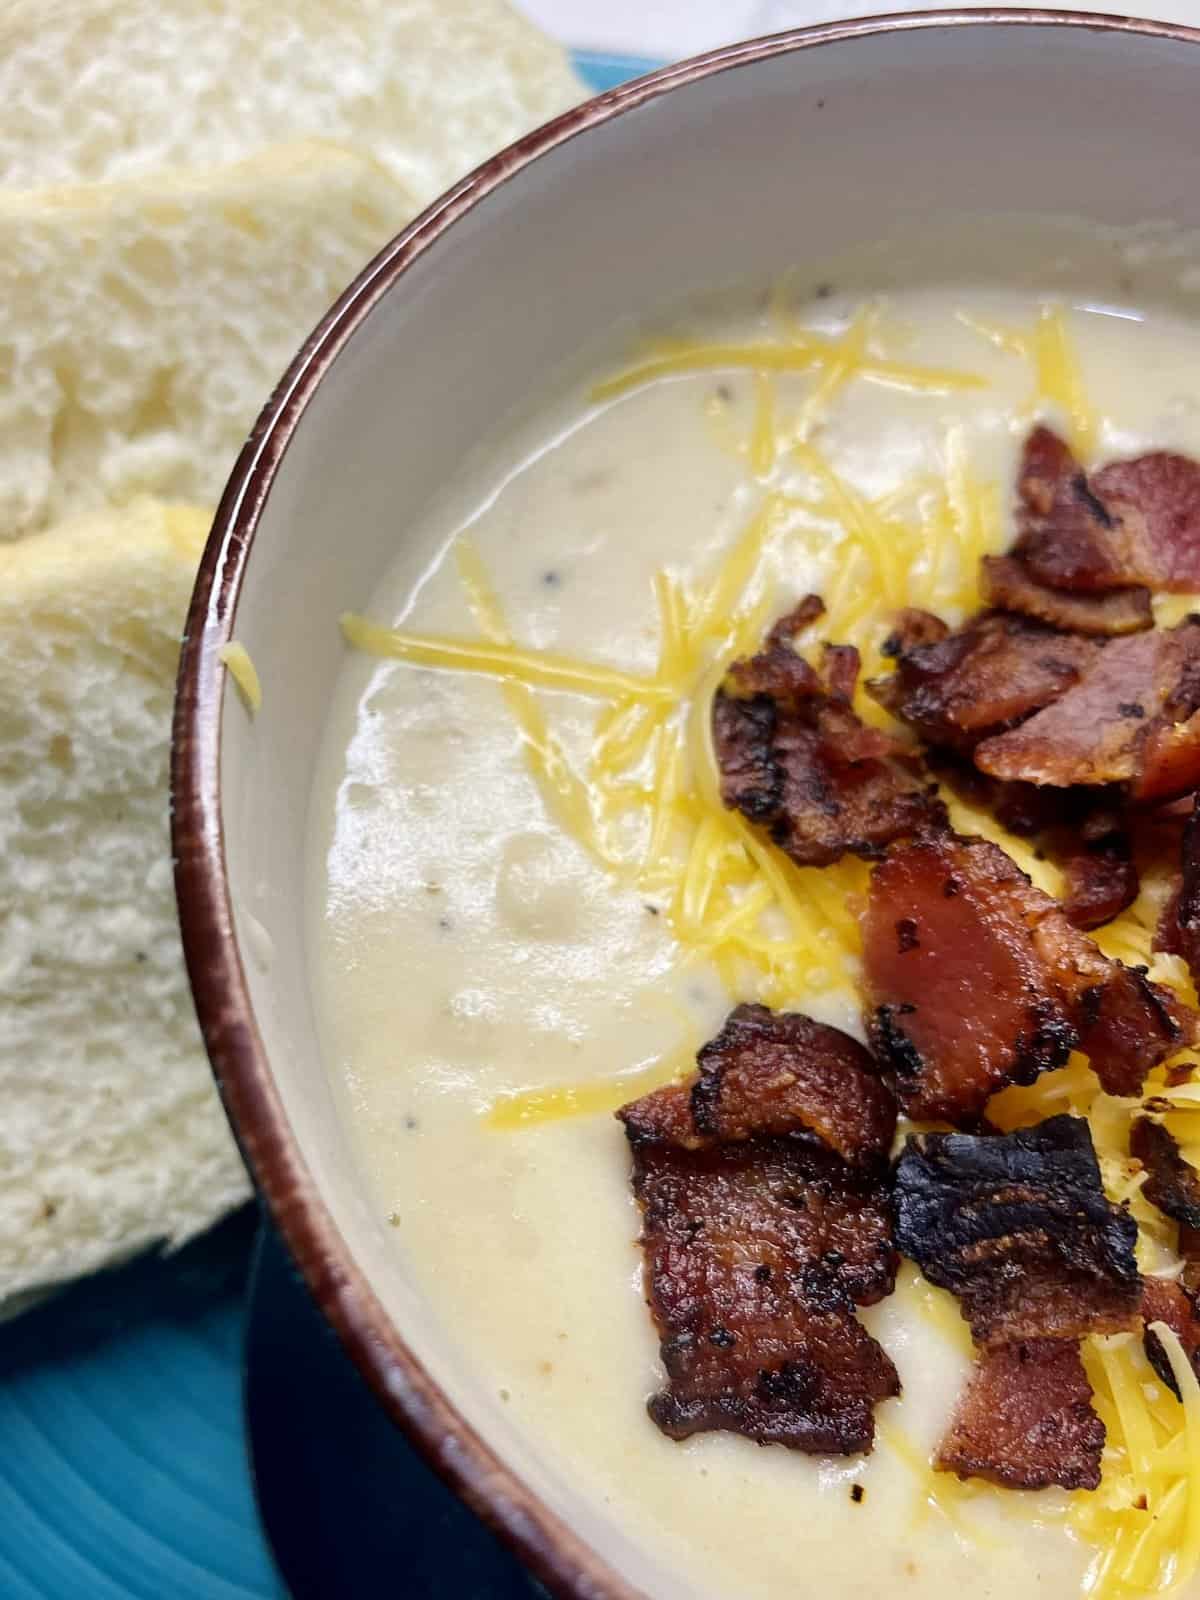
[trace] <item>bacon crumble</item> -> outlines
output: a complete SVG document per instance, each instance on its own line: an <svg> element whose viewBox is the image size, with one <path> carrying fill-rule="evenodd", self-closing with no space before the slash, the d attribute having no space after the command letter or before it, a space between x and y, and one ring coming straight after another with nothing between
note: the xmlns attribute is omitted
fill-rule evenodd
<svg viewBox="0 0 1200 1600"><path fill-rule="evenodd" d="M1032 620L997 611L979 613L960 628L937 637L933 627L924 627L926 642L906 643L922 637L910 619L896 635L896 669L891 675L871 680L866 688L876 701L932 744L969 755L981 741L1012 728L1080 682L1103 648L1095 640L1060 632Z"/></svg>
<svg viewBox="0 0 1200 1600"><path fill-rule="evenodd" d="M980 1476L1010 1487L1097 1488L1105 1433L1081 1362L1078 1341L1086 1334L1124 1332L1138 1325L1144 1292L1134 1253L1138 1227L1127 1211L1107 1201L1087 1121L1064 1114L1006 1135L910 1134L896 1166L897 1243L929 1280L957 1296L979 1350L975 1367L938 1451L936 1466L966 1476Z"/></svg>
<svg viewBox="0 0 1200 1600"><path fill-rule="evenodd" d="M1087 593L1105 593L1135 585L1185 593L1200 588L1200 464L1187 457L1160 450L1125 461L1113 462L1088 477L1063 441L1045 426L1034 429L1026 443L1019 481L1021 508L1016 553L1037 580L1051 588Z"/></svg>
<svg viewBox="0 0 1200 1600"><path fill-rule="evenodd" d="M1078 594L1039 583L1019 556L985 556L981 562L981 588L986 604L996 609L1019 614L1063 631L1104 637L1119 636L1146 630L1154 625L1150 591L1143 586L1112 590L1101 594Z"/></svg>
<svg viewBox="0 0 1200 1600"><path fill-rule="evenodd" d="M1092 1404L1092 1391L1075 1341L1047 1339L1019 1342L981 1353L938 1449L934 1464L939 1470L956 1472L960 1478L980 1477L1005 1487L1036 1490L1052 1486L1094 1490L1099 1486L1106 1431Z"/></svg>
<svg viewBox="0 0 1200 1600"><path fill-rule="evenodd" d="M1148 1174L1143 1190L1145 1197L1168 1217L1191 1230L1200 1231L1200 1173L1184 1158L1177 1142L1168 1129L1148 1116L1135 1120L1130 1136L1130 1152Z"/></svg>
<svg viewBox="0 0 1200 1600"><path fill-rule="evenodd" d="M1149 1069L1200 1033L1200 1018L1141 973L1110 959L1072 926L1058 903L1037 889L998 846L981 839L929 832L893 847L873 871L863 926L867 1026L877 1054L893 1075L898 1096L910 1117L974 1126L991 1095L1010 1083L1031 1084L1040 1073L1063 1065L1074 1047L1086 1051L1106 1090L1118 1094L1136 1093ZM895 931L902 921L912 929L904 940Z"/></svg>
<svg viewBox="0 0 1200 1600"><path fill-rule="evenodd" d="M1130 1137L1130 1152L1148 1174L1142 1191L1146 1199L1177 1224L1179 1252L1183 1262L1178 1282L1147 1277L1143 1317L1146 1327L1144 1342L1146 1353L1156 1372L1178 1397L1178 1384L1160 1340L1148 1325L1160 1320L1173 1329L1200 1376L1200 1173L1187 1161L1170 1131L1145 1115L1134 1123Z"/></svg>
<svg viewBox="0 0 1200 1600"><path fill-rule="evenodd" d="M849 852L872 858L894 839L944 815L944 810L914 753L883 732L863 724L851 707L859 667L858 652L849 646L825 646L820 672L799 655L790 641L813 618L816 599L810 596L771 629L763 652L734 664L714 700L712 733L724 804L769 830L771 838L800 865L828 865Z"/></svg>
<svg viewBox="0 0 1200 1600"><path fill-rule="evenodd" d="M1178 886L1165 907L1155 937L1155 948L1181 957L1186 961L1194 981L1200 981L1200 794L1193 801L1191 811L1184 825L1181 843L1181 871Z"/></svg>
<svg viewBox="0 0 1200 1600"><path fill-rule="evenodd" d="M1173 630L1158 630L1111 641L1072 686L1017 727L982 741L975 751L976 765L995 778L1061 787L1125 784L1133 800L1162 802L1194 789L1200 781L1200 654L1200 620L1189 618Z"/></svg>
<svg viewBox="0 0 1200 1600"><path fill-rule="evenodd" d="M892 1292L897 1264L885 1164L896 1112L862 1048L837 1031L795 1016L773 1017L763 1007L739 1007L701 1057L701 1073L691 1082L658 1090L618 1111L631 1145L635 1194L643 1212L642 1244L649 1301L659 1333L668 1386L648 1402L651 1418L673 1439L718 1428L813 1453L853 1454L873 1448L875 1403L899 1393L899 1379L889 1357L852 1314ZM858 1164L844 1161L834 1146L851 1151Z"/></svg>
<svg viewBox="0 0 1200 1600"><path fill-rule="evenodd" d="M1174 1332L1194 1370L1200 1378L1200 1318L1195 1291L1187 1288L1183 1283L1148 1276L1145 1280L1143 1304L1143 1318L1145 1325L1143 1344L1147 1358L1158 1376L1177 1398L1181 1398L1180 1387L1162 1342L1151 1326L1157 1322L1163 1323Z"/></svg>
<svg viewBox="0 0 1200 1600"><path fill-rule="evenodd" d="M1083 931L1093 930L1110 922L1135 901L1139 891L1139 876L1125 839L1119 836L1115 842L1070 855L1063 863L1064 883L1063 911L1074 926Z"/></svg>
<svg viewBox="0 0 1200 1600"><path fill-rule="evenodd" d="M957 1295L977 1343L985 1349L1045 1338L1075 1340L1089 1333L1119 1333L1137 1326L1143 1289L1134 1256L1137 1226L1127 1212L1106 1200L1088 1125L1084 1119L1063 1115L1006 1135L910 1134L896 1166L897 1244L930 1281Z"/></svg>
<svg viewBox="0 0 1200 1600"><path fill-rule="evenodd" d="M699 1077L691 1091L691 1110L697 1132L727 1143L760 1135L808 1132L852 1165L871 1165L886 1160L896 1128L896 1103L867 1050L851 1036L799 1013L775 1013L760 1005L740 1005L729 1015L721 1032L698 1052Z"/></svg>

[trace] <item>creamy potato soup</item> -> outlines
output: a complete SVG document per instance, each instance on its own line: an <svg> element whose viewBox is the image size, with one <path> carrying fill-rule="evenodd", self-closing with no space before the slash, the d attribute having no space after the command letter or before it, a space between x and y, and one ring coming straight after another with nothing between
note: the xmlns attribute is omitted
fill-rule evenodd
<svg viewBox="0 0 1200 1600"><path fill-rule="evenodd" d="M902 1261L895 1293L857 1314L895 1362L904 1393L878 1404L872 1454L822 1458L716 1431L673 1443L649 1419L646 1400L663 1386L658 1337L646 1303L628 1144L615 1108L686 1073L736 1001L802 1011L863 1037L858 920L870 867L852 855L827 868L798 867L719 803L707 733L713 692L730 660L753 652L771 621L811 590L827 610L801 643L854 642L864 657L856 708L870 725L888 724L860 683L887 668L882 650L897 608L919 604L955 624L979 606L978 558L1011 545L1018 452L1034 420L1051 422L1088 466L1155 447L1200 454L1200 329L1110 289L1090 301L962 286L895 292L873 303L791 277L769 293L678 314L650 338L624 335L489 439L416 524L397 529L395 566L344 625L350 645L328 728L313 806L310 951L322 1045L380 1208L447 1331L535 1445L702 1594L1033 1597L1159 1593L1179 1576L1193 1594L1200 1510L1185 1408L1155 1378L1133 1334L1085 1341L1084 1359L1108 1433L1100 1490L1012 1490L931 1470L931 1458L971 1367L971 1339L954 1299ZM1134 1204L1142 1270L1171 1268L1171 1231L1138 1194L1124 1158L1132 1103L1105 1095L1080 1058L993 1103L1001 1128L1068 1110L1090 1118L1109 1198ZM1190 995L1184 963L1149 952L1164 885L1150 878L1134 906L1095 935L1100 946ZM998 839L1043 888L1060 890L1055 867L963 798L948 799L956 827ZM1188 1150L1187 1085L1168 1119ZM1160 623L1181 619L1190 601L1155 598Z"/></svg>

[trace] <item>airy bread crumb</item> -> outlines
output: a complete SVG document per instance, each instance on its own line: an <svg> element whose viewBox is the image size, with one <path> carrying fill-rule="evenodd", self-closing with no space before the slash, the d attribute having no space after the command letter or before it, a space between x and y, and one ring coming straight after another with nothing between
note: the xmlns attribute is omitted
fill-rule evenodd
<svg viewBox="0 0 1200 1600"><path fill-rule="evenodd" d="M0 552L0 972L0 1302L76 1276L156 1242L178 1245L246 1198L250 1188L211 1082L183 966L171 879L167 790L170 724L179 643L196 562L211 517L204 510L141 499L122 510L84 516Z"/></svg>

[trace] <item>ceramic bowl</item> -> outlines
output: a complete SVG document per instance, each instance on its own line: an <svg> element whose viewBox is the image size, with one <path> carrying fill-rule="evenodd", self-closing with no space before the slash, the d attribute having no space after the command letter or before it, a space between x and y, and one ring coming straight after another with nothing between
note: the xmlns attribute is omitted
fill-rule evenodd
<svg viewBox="0 0 1200 1600"><path fill-rule="evenodd" d="M231 1120L259 1186L316 1299L379 1396L439 1470L557 1592L573 1596L683 1596L685 1585L559 1476L486 1398L464 1360L444 1344L358 1171L314 1037L303 942L305 808L324 714L342 658L337 613L362 606L393 557L398 532L514 398L537 391L541 374L630 313L724 281L767 277L813 254L863 253L886 276L889 255L878 243L926 218L1075 213L1108 225L1167 219L1200 226L1200 190L1194 180L1200 32L1073 13L979 11L895 16L799 31L726 49L604 94L506 150L451 190L376 258L318 326L272 396L234 470L201 566L182 663L174 767L174 836L182 929L201 1025ZM217 652L235 632L258 665L266 701L253 721L235 701Z"/></svg>

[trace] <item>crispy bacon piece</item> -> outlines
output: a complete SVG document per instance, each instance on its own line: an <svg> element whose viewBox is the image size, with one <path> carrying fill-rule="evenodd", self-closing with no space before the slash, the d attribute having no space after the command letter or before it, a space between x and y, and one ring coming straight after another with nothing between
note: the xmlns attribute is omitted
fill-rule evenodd
<svg viewBox="0 0 1200 1600"><path fill-rule="evenodd" d="M976 1342L987 1350L1033 1338L1075 1340L1088 1333L1122 1332L1136 1326L1141 1304L1141 1281L1134 1258L1137 1225L1127 1213L1106 1200L1087 1122L1079 1117L1058 1116L1006 1135L910 1134L896 1167L897 1243L931 1281L958 1296Z"/></svg>
<svg viewBox="0 0 1200 1600"><path fill-rule="evenodd" d="M1018 613L1064 631L1099 636L1117 636L1147 630L1153 625L1150 590L1142 586L1111 590L1100 594L1077 594L1038 582L1020 556L984 556L981 565L982 593L988 605L1000 610Z"/></svg>
<svg viewBox="0 0 1200 1600"><path fill-rule="evenodd" d="M1181 848L1181 874L1179 884L1163 911L1155 937L1155 948L1180 956L1186 961L1194 979L1200 982L1200 796L1196 796L1183 830Z"/></svg>
<svg viewBox="0 0 1200 1600"><path fill-rule="evenodd" d="M1200 696L1200 620L1188 618L1176 628L1113 640L1090 665L1077 683L1016 728L984 740L974 752L979 769L999 779L1062 787L1124 783L1131 797L1139 802L1167 800L1196 788L1200 781Z"/></svg>
<svg viewBox="0 0 1200 1600"><path fill-rule="evenodd" d="M869 1031L878 1056L893 1072L900 1101L911 1118L971 1124L981 1115L988 1097L1009 1083L1032 1083L1041 1072L1063 1065L1079 1037L1065 1009L1052 992L1022 920L1005 914L1003 896L1025 881L1002 851L949 836L925 835L893 852L873 871L864 928L864 961Z"/></svg>
<svg viewBox="0 0 1200 1600"><path fill-rule="evenodd" d="M823 698L827 690L817 672L794 647L796 638L824 613L824 605L819 596L809 594L790 611L776 621L766 635L763 649L755 656L737 661L730 668L729 681L738 696L744 699L765 696L790 709L797 709L811 700Z"/></svg>
<svg viewBox="0 0 1200 1600"><path fill-rule="evenodd" d="M1129 815L1098 800L1096 789L1058 790L1020 782L1008 783L988 776L961 757L939 751L928 757L932 770L968 804L988 812L1008 830L1022 837L1037 838L1040 851L1059 864L1066 880L1062 908L1075 926L1086 931L1101 926L1134 902L1139 891L1139 871L1133 848Z"/></svg>
<svg viewBox="0 0 1200 1600"><path fill-rule="evenodd" d="M1009 1083L1032 1083L1041 1072L1063 1065L1073 1047L1084 1050L1109 1093L1136 1093L1150 1067L1200 1035L1200 1018L1143 975L1108 958L1071 925L1058 903L1035 888L1004 852L988 841L930 831L893 849L874 870L864 922L864 962L869 1031L877 1054L893 1073L900 1102L911 1117L972 1126L978 1121L990 1096Z"/></svg>
<svg viewBox="0 0 1200 1600"><path fill-rule="evenodd" d="M1135 580L1163 590L1188 593L1200 587L1200 463L1182 454L1155 451L1127 461L1111 463L1092 476L1091 487L1108 509L1121 533L1121 549L1128 554L1120 564Z"/></svg>
<svg viewBox="0 0 1200 1600"><path fill-rule="evenodd" d="M1141 1117L1134 1123L1130 1138L1130 1152L1149 1174L1142 1191L1147 1199L1166 1215L1191 1230L1200 1230L1200 1173L1184 1158L1177 1142L1167 1128L1148 1117Z"/></svg>
<svg viewBox="0 0 1200 1600"><path fill-rule="evenodd" d="M1005 784L980 772L968 758L948 751L934 749L927 754L926 761L942 782L969 805L988 812L1010 831L1022 837L1034 837L1062 824L1066 816L1075 824L1073 797L1025 783Z"/></svg>
<svg viewBox="0 0 1200 1600"><path fill-rule="evenodd" d="M724 804L769 829L772 839L801 865L827 865L849 852L873 858L891 841L945 814L913 753L879 730L865 726L851 706L859 665L857 652L850 646L825 646L819 674L790 644L799 624L811 621L812 596L771 630L762 653L734 664L713 705L713 738Z"/></svg>
<svg viewBox="0 0 1200 1600"><path fill-rule="evenodd" d="M710 1148L714 1142L697 1130L692 1112L691 1085L670 1084L649 1093L619 1109L615 1115L624 1125L631 1146L667 1145L694 1151Z"/></svg>
<svg viewBox="0 0 1200 1600"><path fill-rule="evenodd" d="M1081 594L1115 591L1146 581L1140 574L1128 571L1117 520L1107 504L1097 494L1065 441L1044 425L1033 429L1025 444L1018 476L1018 536L1013 553L1035 580L1051 588Z"/></svg>
<svg viewBox="0 0 1200 1600"><path fill-rule="evenodd" d="M1011 728L1076 685L1102 650L1097 641L1055 631L1037 622L1001 612L983 612L954 632L924 643L906 644L905 640L920 636L910 624L893 637L897 644L896 671L890 676L870 680L867 691L892 714L912 726L927 742L969 754L981 740Z"/></svg>
<svg viewBox="0 0 1200 1600"><path fill-rule="evenodd" d="M1134 902L1139 892L1139 876L1126 842L1122 842L1070 855L1063 864L1066 891L1063 901L1063 910L1073 925L1080 930L1095 929L1109 922Z"/></svg>
<svg viewBox="0 0 1200 1600"><path fill-rule="evenodd" d="M946 638L950 631L949 625L934 614L918 608L903 608L896 616L892 631L883 645L881 653L893 659L922 646L935 644Z"/></svg>
<svg viewBox="0 0 1200 1600"><path fill-rule="evenodd" d="M1092 1391L1075 1341L1047 1339L1016 1342L981 1354L934 1461L939 1470L956 1472L960 1478L979 1477L1009 1488L1039 1489L1055 1485L1069 1489L1095 1489L1099 1486L1101 1454L1107 1432L1092 1406Z"/></svg>
<svg viewBox="0 0 1200 1600"><path fill-rule="evenodd" d="M1161 1321L1175 1333L1195 1371L1200 1377L1200 1320L1195 1295L1181 1283L1147 1276L1144 1282L1143 1319L1146 1326L1143 1341L1147 1357L1156 1373L1177 1398L1181 1398L1179 1385L1162 1343L1149 1325Z"/></svg>
<svg viewBox="0 0 1200 1600"><path fill-rule="evenodd" d="M895 1098L881 1078L868 1051L849 1035L797 1013L775 1013L760 1005L740 1005L730 1015L719 1034L698 1053L699 1077L691 1091L691 1110L698 1133L725 1142L765 1135L807 1132L854 1166L885 1162L896 1130Z"/></svg>
<svg viewBox="0 0 1200 1600"><path fill-rule="evenodd" d="M874 1303L893 1289L896 1266L889 1201L883 1181L851 1167L832 1153L795 1137L761 1137L694 1149L644 1133L647 1127L677 1129L691 1117L691 1095L685 1086L658 1091L649 1115L641 1101L619 1112L630 1136L634 1165L634 1190L642 1209L648 1297L659 1333L668 1387L649 1401L650 1416L669 1437L681 1439L701 1430L722 1429L813 1453L853 1454L873 1447L875 1402L899 1393L899 1379L889 1357L853 1316L853 1306Z"/></svg>
<svg viewBox="0 0 1200 1600"><path fill-rule="evenodd" d="M1200 1376L1200 1312L1196 1303L1200 1286L1200 1173L1184 1158L1176 1140L1165 1127L1144 1116L1135 1122L1130 1136L1130 1152L1149 1173L1142 1192L1149 1201L1178 1224L1180 1253L1185 1261L1179 1282L1147 1278L1143 1317L1147 1327L1144 1342L1147 1356L1159 1375L1178 1397L1179 1389L1162 1344L1148 1328L1153 1321L1164 1321L1177 1335Z"/></svg>
<svg viewBox="0 0 1200 1600"><path fill-rule="evenodd" d="M1200 463L1171 452L1153 452L1127 461L1112 463L1088 478L1065 443L1048 428L1038 426L1027 439L1018 482L1021 506L1016 554L1037 581L1051 588L1089 594L1117 591L1134 584L1187 593L1200 587Z"/></svg>

